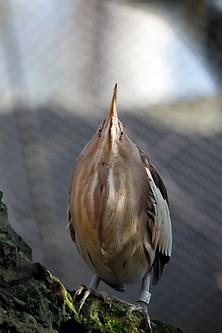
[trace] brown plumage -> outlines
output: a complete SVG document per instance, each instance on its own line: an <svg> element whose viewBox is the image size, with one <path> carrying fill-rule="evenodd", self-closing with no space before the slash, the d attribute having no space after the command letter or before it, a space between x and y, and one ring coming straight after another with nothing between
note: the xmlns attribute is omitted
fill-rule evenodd
<svg viewBox="0 0 222 333"><path fill-rule="evenodd" d="M118 119L116 105L116 85L115 87L110 112L93 137L81 153L74 169L70 185L69 210L69 219L71 236L83 258L100 279L117 289L123 289L124 284L136 282L141 279L147 274L153 273L153 282L157 283L161 276L164 266L169 260L171 254L172 240L171 222L169 213L167 193L163 182L157 171L146 156L128 137L122 124Z"/></svg>

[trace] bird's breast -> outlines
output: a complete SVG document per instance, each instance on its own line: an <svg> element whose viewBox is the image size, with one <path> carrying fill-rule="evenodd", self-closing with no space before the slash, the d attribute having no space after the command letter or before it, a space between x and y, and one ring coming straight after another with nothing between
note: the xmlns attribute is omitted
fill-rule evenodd
<svg viewBox="0 0 222 333"><path fill-rule="evenodd" d="M111 272L116 276L125 272L131 282L138 279L138 276L130 278L129 270L135 273L135 265L141 266L137 271L137 275L144 274L147 266L147 259L144 255L144 233L145 223L143 223L144 213L141 209L142 191L144 187L139 184L140 180L135 178L133 170L122 168L121 165L112 166L101 163L94 168L86 170L79 170L75 180L74 194L72 203L73 211L75 215L74 220L77 246L80 252L88 264L96 271L100 270L100 276L107 280L112 275ZM118 279L126 280L126 276Z"/></svg>

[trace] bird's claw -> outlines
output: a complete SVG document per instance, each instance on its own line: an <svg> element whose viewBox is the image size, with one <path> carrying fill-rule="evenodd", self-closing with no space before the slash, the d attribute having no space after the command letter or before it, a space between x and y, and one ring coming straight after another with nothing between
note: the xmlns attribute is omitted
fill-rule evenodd
<svg viewBox="0 0 222 333"><path fill-rule="evenodd" d="M129 304L129 307L127 311L127 316L131 315L133 313L131 312L137 311L141 313L142 311L143 313L143 308L139 305L137 305Z"/></svg>
<svg viewBox="0 0 222 333"><path fill-rule="evenodd" d="M103 298L102 299L104 303L110 305L111 307L112 303L112 299L108 296L107 292L103 291L98 293L96 291L95 295L99 298Z"/></svg>
<svg viewBox="0 0 222 333"><path fill-rule="evenodd" d="M148 313L145 315L144 313L145 323L145 324L149 333L152 333L152 327L150 318Z"/></svg>
<svg viewBox="0 0 222 333"><path fill-rule="evenodd" d="M82 308L85 303L86 299L88 298L92 291L92 290L87 289L86 291L85 289L85 291L82 298L81 299L80 303L79 304L78 314L79 314Z"/></svg>
<svg viewBox="0 0 222 333"><path fill-rule="evenodd" d="M79 305L78 313L80 313L81 310L86 301L86 300L91 293L93 291L90 289L85 289L87 288L83 285L81 285L76 291L74 295L73 300L74 301L83 294L83 295L80 300Z"/></svg>
<svg viewBox="0 0 222 333"><path fill-rule="evenodd" d="M73 301L75 301L76 298L79 297L85 288L84 284L83 286L82 284L75 292L73 297Z"/></svg>
<svg viewBox="0 0 222 333"><path fill-rule="evenodd" d="M131 312L137 311L141 313L142 312L144 316L146 328L147 328L147 332L152 333L152 329L151 322L147 308L147 304L139 301L137 305L130 305L128 310L127 311L127 316L128 316L133 313Z"/></svg>
<svg viewBox="0 0 222 333"><path fill-rule="evenodd" d="M99 293L95 292L92 288L88 288L87 290L86 286L82 285L76 290L76 291L73 297L73 301L74 301L78 298L81 297L80 301L79 302L79 307L78 312L79 314L81 310L86 301L90 294L94 293L98 298L102 299L105 304L112 305L112 300L108 295L106 292L101 292Z"/></svg>
<svg viewBox="0 0 222 333"><path fill-rule="evenodd" d="M152 329L150 317L148 311L148 303L147 303L143 301L138 301L138 302L142 309L144 315L145 323L147 330L150 333L152 333Z"/></svg>

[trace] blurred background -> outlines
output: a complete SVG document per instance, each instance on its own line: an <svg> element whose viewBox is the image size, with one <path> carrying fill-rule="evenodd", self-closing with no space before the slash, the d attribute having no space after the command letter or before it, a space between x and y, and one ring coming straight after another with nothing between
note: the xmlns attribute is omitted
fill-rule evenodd
<svg viewBox="0 0 222 333"><path fill-rule="evenodd" d="M109 108L114 85L118 83L118 102L119 116L133 141L147 152L165 180L170 198L174 240L172 258L159 285L153 289L150 307L151 317L179 326L187 333L221 333L222 285L222 100L221 94L222 74L222 1L191 0L183 1L151 1L66 0L36 0L32 1L2 0L0 6L0 188L3 192L9 208L10 221L14 227L32 247L34 260L40 261L56 274L69 289L76 289L81 283L88 284L92 275L72 244L66 225L67 190L72 167L81 150L93 134ZM139 284L128 286L126 293L117 295L132 302L136 300ZM103 284L99 287L115 294Z"/></svg>

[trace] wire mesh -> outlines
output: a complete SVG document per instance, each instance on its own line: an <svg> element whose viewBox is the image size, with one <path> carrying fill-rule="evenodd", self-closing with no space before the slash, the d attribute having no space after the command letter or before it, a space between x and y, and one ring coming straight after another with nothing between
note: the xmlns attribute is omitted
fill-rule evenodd
<svg viewBox="0 0 222 333"><path fill-rule="evenodd" d="M150 157L164 178L169 194L173 226L173 256L159 285L153 289L150 307L151 316L179 326L186 332L220 332L222 322L220 311L222 304L222 230L221 226L222 206L222 100L221 96L222 32L222 12L220 1L168 1L158 5L151 1L125 1L77 0L63 2L57 1L20 1L12 0L0 3L0 79L0 187L4 191L12 224L33 248L34 259L45 263L70 288L75 288L81 283L88 283L91 273L78 254L71 241L66 226L67 189L72 167L79 153L104 117L109 106L114 83L118 82L119 90L118 99L119 115L129 135ZM123 298L136 301L139 284L128 287Z"/></svg>

